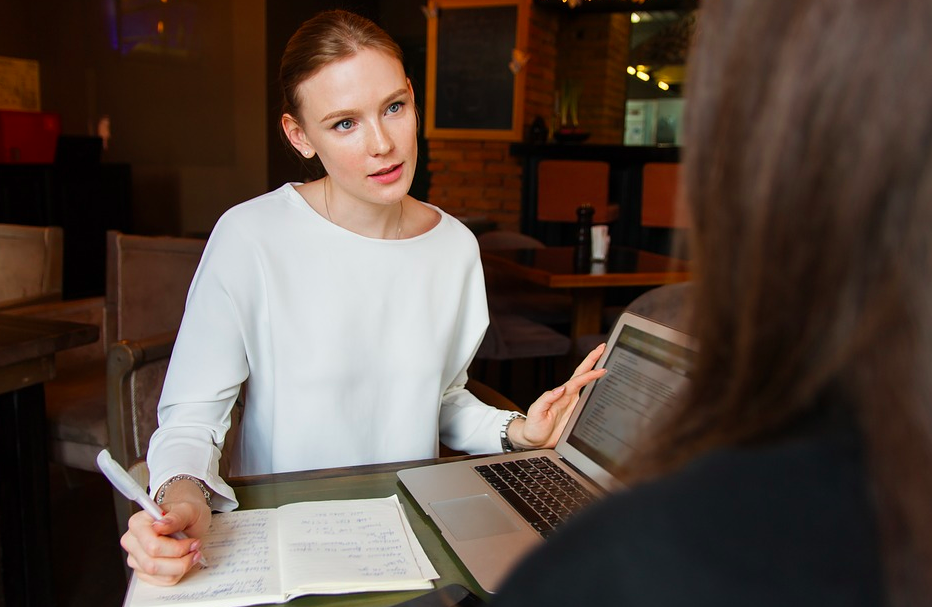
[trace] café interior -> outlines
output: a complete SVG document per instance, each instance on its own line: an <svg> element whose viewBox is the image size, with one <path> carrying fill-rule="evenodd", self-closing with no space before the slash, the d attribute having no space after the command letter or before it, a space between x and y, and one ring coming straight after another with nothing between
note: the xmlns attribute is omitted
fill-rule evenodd
<svg viewBox="0 0 932 607"><path fill-rule="evenodd" d="M681 238L690 227L676 196L682 125L685 59L698 8L696 0L232 0L103 0L88 2L10 0L0 5L0 336L3 402L2 566L4 590L0 605L118 605L124 598L127 576L117 539L130 511L93 465L96 452L105 447L127 468L142 461L164 370L184 306L184 296L213 225L226 209L289 182L314 178L280 136L277 69L286 41L300 23L322 10L341 7L370 17L400 43L420 114L418 167L410 193L458 218L476 235L481 253L492 323L470 369L473 391L493 405L520 410L576 365L634 299L658 287L689 280L689 256ZM31 471L14 463L38 456ZM22 438L20 428L33 429L31 442ZM13 354L18 339L33 343Z"/></svg>

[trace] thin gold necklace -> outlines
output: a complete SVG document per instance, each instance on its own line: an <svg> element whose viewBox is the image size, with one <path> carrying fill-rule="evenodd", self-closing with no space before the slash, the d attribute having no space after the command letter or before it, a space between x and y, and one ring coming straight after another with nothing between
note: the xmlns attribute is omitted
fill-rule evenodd
<svg viewBox="0 0 932 607"><path fill-rule="evenodd" d="M329 176L325 177L324 192L325 209L327 214L328 221L334 225L338 225L332 219L329 207L327 188L329 184ZM399 218L398 218L395 238L396 240L400 239L402 228L402 223L404 212L404 206L403 199L399 200L400 209Z"/></svg>

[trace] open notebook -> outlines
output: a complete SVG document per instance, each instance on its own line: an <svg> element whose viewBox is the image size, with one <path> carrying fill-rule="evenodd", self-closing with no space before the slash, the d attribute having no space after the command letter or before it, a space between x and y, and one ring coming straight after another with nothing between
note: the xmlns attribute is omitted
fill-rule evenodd
<svg viewBox="0 0 932 607"><path fill-rule="evenodd" d="M437 525L444 537L479 584L488 592L494 592L518 560L577 510L620 484L613 473L632 451L631 443L644 426L665 406L669 406L686 385L695 348L693 340L685 334L641 316L626 312L620 316L607 341L607 346L596 367L607 367L608 373L585 390L555 449L504 454L403 470L397 473L405 488Z"/></svg>
<svg viewBox="0 0 932 607"><path fill-rule="evenodd" d="M205 536L203 550L210 564L207 568L191 570L176 586L164 587L151 585L133 576L123 607L193 606L234 607L285 602L302 595L429 589L438 575L413 532L397 495L384 498L291 503L272 509L250 509L214 514L209 533Z"/></svg>

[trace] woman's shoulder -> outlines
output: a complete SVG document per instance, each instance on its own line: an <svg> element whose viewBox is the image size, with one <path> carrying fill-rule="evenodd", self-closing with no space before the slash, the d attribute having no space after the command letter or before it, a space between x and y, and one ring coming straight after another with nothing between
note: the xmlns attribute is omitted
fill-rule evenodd
<svg viewBox="0 0 932 607"><path fill-rule="evenodd" d="M414 236L431 235L438 235L445 239L453 239L460 246L463 242L470 243L478 252L478 244L472 231L455 217L436 205L410 198L407 206L416 214L414 220Z"/></svg>
<svg viewBox="0 0 932 607"><path fill-rule="evenodd" d="M262 238L264 234L272 235L287 229L293 229L308 224L301 219L309 215L301 197L292 184L286 184L280 187L228 208L220 217L213 228L211 235L213 240L231 236L237 238Z"/></svg>
<svg viewBox="0 0 932 607"><path fill-rule="evenodd" d="M221 221L231 222L244 221L251 221L258 218L275 217L277 213L281 213L285 211L294 209L297 203L301 201L301 197L294 188L294 184L287 183L277 189L267 192L235 205L226 210L221 216Z"/></svg>

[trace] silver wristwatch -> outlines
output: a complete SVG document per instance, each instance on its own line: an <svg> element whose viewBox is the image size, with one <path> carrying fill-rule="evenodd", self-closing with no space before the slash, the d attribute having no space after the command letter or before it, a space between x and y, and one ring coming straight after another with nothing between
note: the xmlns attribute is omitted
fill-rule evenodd
<svg viewBox="0 0 932 607"><path fill-rule="evenodd" d="M508 431L509 427L513 421L519 418L526 419L526 416L518 412L511 412L505 419L500 432L501 445L503 452L510 452L517 451L508 436Z"/></svg>

